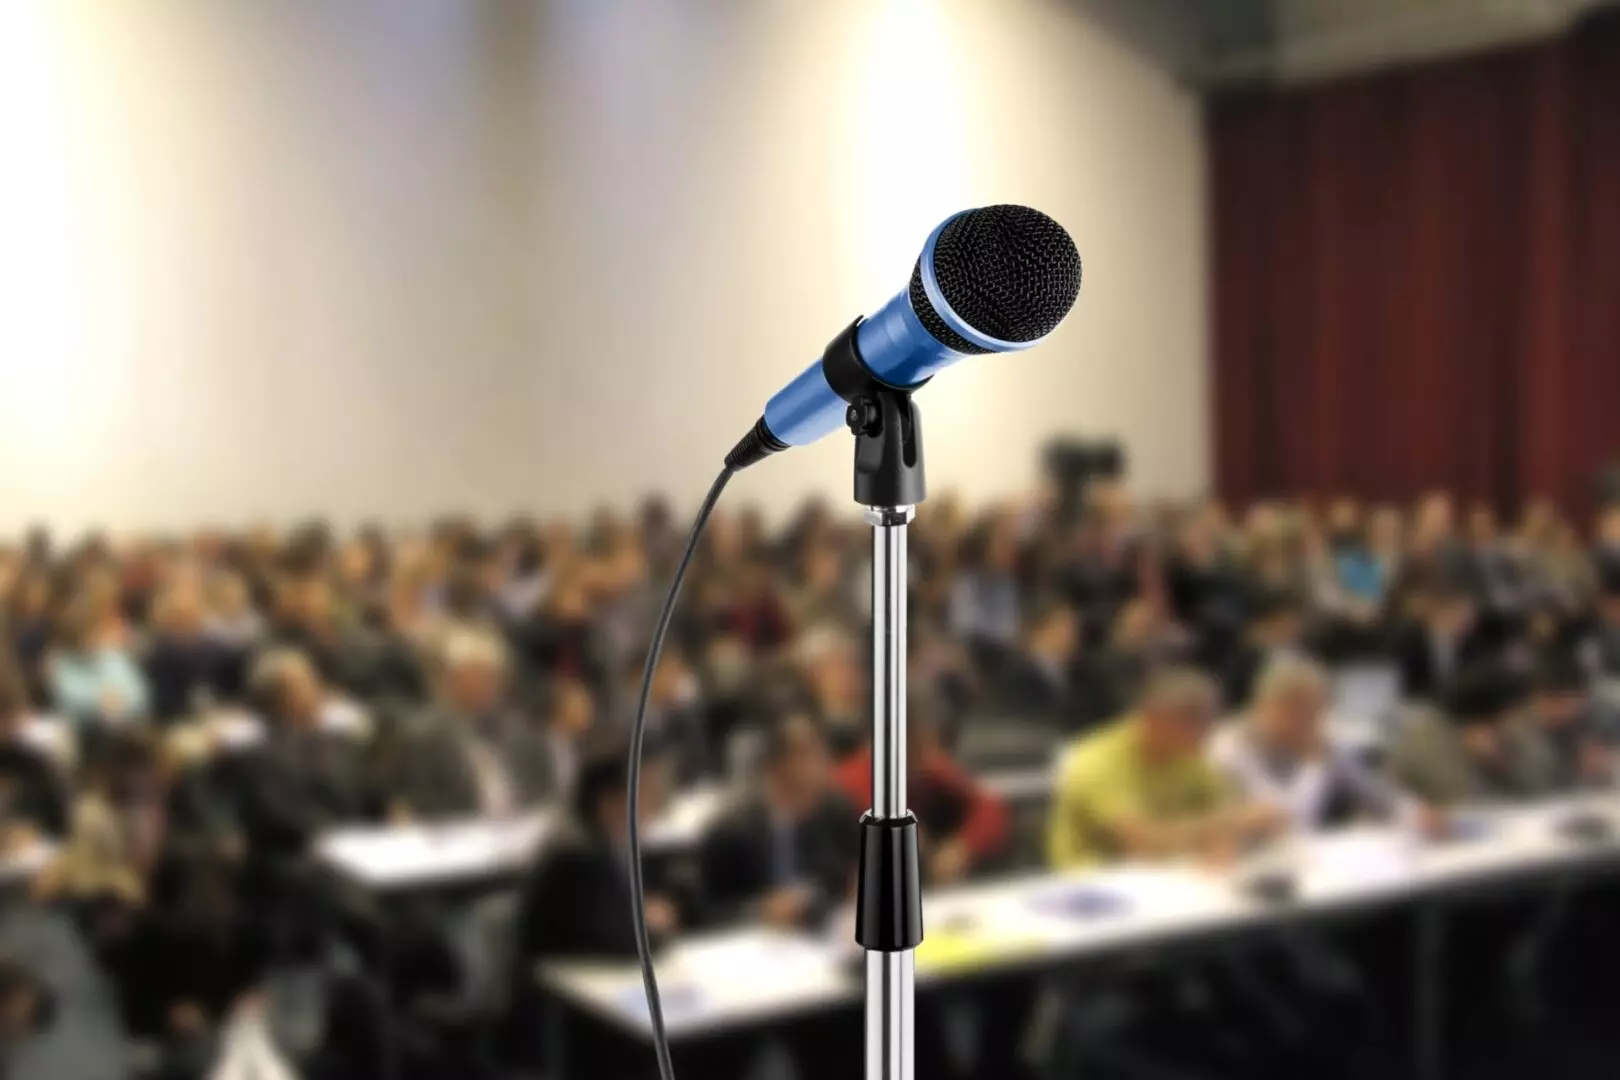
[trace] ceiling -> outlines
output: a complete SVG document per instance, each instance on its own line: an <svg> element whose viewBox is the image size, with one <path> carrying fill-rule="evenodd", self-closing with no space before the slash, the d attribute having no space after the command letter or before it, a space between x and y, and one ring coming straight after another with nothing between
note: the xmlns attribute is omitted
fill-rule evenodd
<svg viewBox="0 0 1620 1080"><path fill-rule="evenodd" d="M1207 87L1252 82L1303 82L1393 65L1438 58L1525 42L1560 33L1591 9L1612 4L1617 0L1074 0L1135 46L1148 52L1189 82Z"/></svg>

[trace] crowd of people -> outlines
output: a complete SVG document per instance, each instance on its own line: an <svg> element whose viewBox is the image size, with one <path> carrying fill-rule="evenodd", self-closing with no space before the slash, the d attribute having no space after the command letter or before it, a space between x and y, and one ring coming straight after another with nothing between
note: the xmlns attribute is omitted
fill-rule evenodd
<svg viewBox="0 0 1620 1080"><path fill-rule="evenodd" d="M476 1076L545 1059L528 962L545 956L634 956L625 873L625 742L651 623L684 542L684 522L652 498L630 516L602 509L586 523L444 519L421 531L304 527L62 542L41 530L0 549L0 856L52 852L4 901L61 913L114 989L127 1035L147 1046L155 1075L206 1076L221 1025L242 1008L260 1007L267 973L313 963L328 971L324 1035L287 1052L304 1076ZM1513 519L1433 493L1407 506L1267 500L1235 519L1218 501L1138 505L1121 482L1098 480L1083 491L969 511L948 495L924 503L910 532L911 805L922 825L925 876L934 888L1042 862L1059 869L1133 858L1233 859L1276 834L1380 817L1440 832L1452 806L1614 784L1620 735L1593 688L1620 671L1620 508L1601 512L1587 531L1539 501ZM742 921L818 926L850 896L859 813L870 796L867 541L859 520L813 501L778 530L752 509L716 513L694 564L650 696L645 811L655 816L676 788L705 780L729 781L737 798L707 829L694 857L650 866L648 916L655 939ZM545 804L565 808L566 826L547 843L519 891L509 986L498 1007L459 1008L467 975L450 929L456 899L371 897L318 864L312 845L336 827L509 815ZM962 751L966 734L987 723L1048 733L1060 761L1043 843L1026 844ZM1373 660L1393 666L1409 710L1376 762L1333 745L1324 728L1334 666ZM49 1021L50 975L0 963L0 1040L12 1043ZM984 1004L978 1059L1004 1077L1024 1036L1030 1001L1005 993ZM818 1020L783 1034L802 1076L846 1070L860 1036ZM629 1075L647 1062L624 1041L585 1033L572 1048L594 1075ZM703 1064L704 1076L744 1070L749 1050L735 1047Z"/></svg>

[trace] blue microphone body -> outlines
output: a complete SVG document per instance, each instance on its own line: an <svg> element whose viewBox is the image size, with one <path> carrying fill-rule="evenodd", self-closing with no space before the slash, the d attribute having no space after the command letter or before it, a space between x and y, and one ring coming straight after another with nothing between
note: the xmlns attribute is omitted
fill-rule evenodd
<svg viewBox="0 0 1620 1080"><path fill-rule="evenodd" d="M966 355L949 349L929 335L911 307L906 291L902 291L856 328L856 347L870 372L882 382L900 388L913 388ZM844 427L847 402L831 388L819 358L769 400L763 413L766 425L777 439L790 446L808 445Z"/></svg>
<svg viewBox="0 0 1620 1080"><path fill-rule="evenodd" d="M1079 287L1079 258L1067 233L1048 217L1025 207L1001 206L964 211L944 220L928 237L909 284L854 328L858 364L877 382L902 390L915 389L938 372L973 354L1013 352L1034 346L1054 329L1071 307ZM810 444L844 427L848 401L829 381L825 356L810 365L768 401L759 424L727 460L739 468L777 450Z"/></svg>

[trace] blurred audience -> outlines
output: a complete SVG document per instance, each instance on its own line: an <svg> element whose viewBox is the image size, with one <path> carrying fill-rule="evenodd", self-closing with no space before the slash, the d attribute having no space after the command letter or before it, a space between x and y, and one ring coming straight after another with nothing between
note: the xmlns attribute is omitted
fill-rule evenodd
<svg viewBox="0 0 1620 1080"><path fill-rule="evenodd" d="M403 902L332 881L317 853L331 829L514 816L553 807L551 833L521 890L507 982L514 1010L532 998L531 962L555 956L631 957L623 734L637 706L645 645L683 540L678 513L656 498L631 515L603 508L586 523L517 519L493 530L454 516L421 531L300 526L54 543L43 531L0 549L0 854L30 886L13 899L69 918L115 992L128 1033L154 1044L173 1077L200 1078L223 1025L258 1001L268 977L298 963L345 970L359 1047L390 1025L461 1031L445 1007L467 932L458 899ZM974 512L949 494L925 502L912 529L908 786L929 884L941 888L1043 862L1063 870L1136 858L1226 861L1282 833L1394 818L1433 830L1459 805L1612 787L1620 759L1620 509L1601 510L1589 534L1544 499L1511 516L1434 491L1412 505L1274 499L1230 511L1215 500L1141 506L1112 478ZM812 929L848 900L871 781L867 568L861 525L817 501L773 534L760 512L720 510L702 544L649 696L643 820L657 818L678 786L704 789L695 853L649 860L649 924L658 945L686 929L748 922ZM1400 687L1401 707L1377 762L1335 739L1332 665L1380 665ZM39 1023L50 995L0 963L0 1043ZM1044 830L990 776L1003 768L1039 772L1056 755ZM980 1045L1012 1046L1029 1010L979 1003ZM831 1028L788 1040L801 1064L859 1038ZM647 1066L644 1053L586 1036L589 1050L631 1075Z"/></svg>

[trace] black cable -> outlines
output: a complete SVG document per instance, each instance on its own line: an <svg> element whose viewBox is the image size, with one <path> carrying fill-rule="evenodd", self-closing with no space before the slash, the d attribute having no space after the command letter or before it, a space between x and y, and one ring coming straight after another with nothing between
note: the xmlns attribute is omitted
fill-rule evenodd
<svg viewBox="0 0 1620 1080"><path fill-rule="evenodd" d="M650 937L647 926L639 829L639 786L646 715L653 679L682 583L706 525L726 485L736 470L729 463L715 479L696 516L682 556L677 566L650 640L631 737L628 777L628 825L627 842L634 928L659 1071L662 1080L674 1080L674 1072L652 957Z"/></svg>

